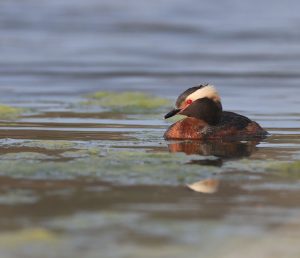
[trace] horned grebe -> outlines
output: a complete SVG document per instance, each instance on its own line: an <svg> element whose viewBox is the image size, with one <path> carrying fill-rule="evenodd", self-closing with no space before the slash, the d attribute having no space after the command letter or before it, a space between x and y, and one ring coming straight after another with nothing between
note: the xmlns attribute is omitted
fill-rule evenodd
<svg viewBox="0 0 300 258"><path fill-rule="evenodd" d="M252 138L264 138L268 133L257 123L246 117L233 112L223 111L220 97L217 91L213 85L208 84L190 88L183 92L177 99L176 104L176 108L165 115L165 119L169 118L177 114L185 115L187 117L175 123L168 128L164 135L164 139L193 139L197 140L226 139L236 139L238 140Z"/></svg>

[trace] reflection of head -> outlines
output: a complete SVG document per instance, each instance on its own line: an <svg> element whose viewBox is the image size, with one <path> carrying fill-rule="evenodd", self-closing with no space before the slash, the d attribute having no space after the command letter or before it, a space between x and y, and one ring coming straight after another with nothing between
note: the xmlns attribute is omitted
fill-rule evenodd
<svg viewBox="0 0 300 258"><path fill-rule="evenodd" d="M187 184L187 187L192 190L196 192L204 193L208 194L212 194L217 192L219 187L220 181L221 180L211 178L209 179L207 179L196 182L191 184Z"/></svg>

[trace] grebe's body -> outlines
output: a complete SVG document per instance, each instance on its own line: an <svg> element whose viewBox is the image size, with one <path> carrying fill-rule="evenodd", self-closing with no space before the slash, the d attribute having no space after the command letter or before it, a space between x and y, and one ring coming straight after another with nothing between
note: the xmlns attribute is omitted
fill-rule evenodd
<svg viewBox="0 0 300 258"><path fill-rule="evenodd" d="M178 98L176 102L176 108L167 114L164 118L168 118L177 114L185 115L188 117L171 125L164 135L165 139L188 139L201 140L224 139L237 139L237 140L253 138L264 138L268 133L257 123L244 116L232 112L224 111L222 109L221 101L218 93L212 85L199 85L201 86L191 88L182 93Z"/></svg>

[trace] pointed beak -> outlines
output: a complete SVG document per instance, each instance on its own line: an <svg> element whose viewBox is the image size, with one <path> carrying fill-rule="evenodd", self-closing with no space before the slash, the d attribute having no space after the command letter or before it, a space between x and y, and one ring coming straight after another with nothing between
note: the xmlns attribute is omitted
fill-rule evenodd
<svg viewBox="0 0 300 258"><path fill-rule="evenodd" d="M175 115L181 111L181 109L174 109L172 110L163 117L166 119L167 119L174 116Z"/></svg>

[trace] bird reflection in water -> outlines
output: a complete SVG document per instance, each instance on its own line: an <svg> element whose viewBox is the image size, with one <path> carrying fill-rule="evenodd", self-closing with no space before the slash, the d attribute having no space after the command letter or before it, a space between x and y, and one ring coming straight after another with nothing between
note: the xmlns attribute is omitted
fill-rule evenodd
<svg viewBox="0 0 300 258"><path fill-rule="evenodd" d="M189 155L214 156L218 159L207 159L191 160L188 164L210 165L217 166L222 166L223 162L227 160L237 159L250 156L256 149L256 145L260 142L256 141L234 142L210 141L204 141L206 142L198 141L182 141L178 142L172 142L168 143L168 147L169 151L173 153L178 152L183 152Z"/></svg>
<svg viewBox="0 0 300 258"><path fill-rule="evenodd" d="M169 142L168 147L169 151L173 153L178 152L183 152L189 155L198 155L202 156L201 159L193 159L186 164L193 164L211 166L216 166L221 167L225 161L247 157L257 150L256 146L260 143L256 140L254 141L231 141L233 142L225 141L185 141ZM187 185L188 188L196 192L208 194L212 194L217 192L221 183L220 179L216 178L210 178L202 180ZM211 156L208 158L203 158L203 156ZM214 156L214 159L210 157Z"/></svg>

